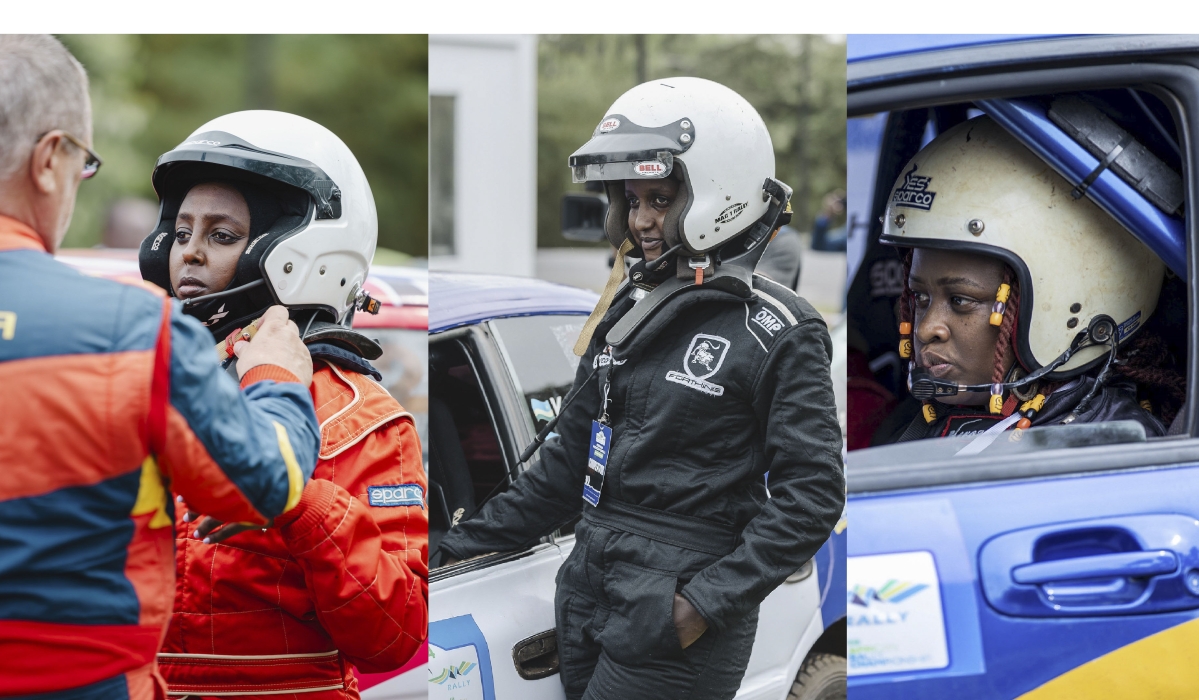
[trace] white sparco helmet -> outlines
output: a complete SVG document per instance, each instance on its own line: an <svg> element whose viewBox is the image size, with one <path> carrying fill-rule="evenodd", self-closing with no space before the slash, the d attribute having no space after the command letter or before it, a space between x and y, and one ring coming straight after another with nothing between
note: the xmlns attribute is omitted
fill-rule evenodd
<svg viewBox="0 0 1199 700"><path fill-rule="evenodd" d="M1013 343L1018 361L1030 373L1052 363L1065 353L1082 332L1108 317L1114 326L1116 344L1129 338L1154 312L1163 281L1164 264L1155 254L1089 199L1071 197L1071 184L987 116L966 121L938 136L907 163L889 195L881 241L898 246L962 251L999 257L1013 270L1021 290ZM1083 347L1047 377L1052 380L1073 376L1094 366L1109 353L1109 343Z"/></svg>
<svg viewBox="0 0 1199 700"><path fill-rule="evenodd" d="M605 228L610 242L617 248L632 237L627 227L628 212L622 182L628 179L653 179L673 177L681 181L680 193L666 216L664 236L668 249L681 243L689 255L703 255L749 231L771 210L772 199L780 212L785 209L792 191L775 179L775 156L770 136L758 112L738 93L718 83L698 78L678 77L647 82L632 88L615 101L594 131L591 139L568 158L575 182L605 181L609 203ZM777 227L773 219L764 223L754 246ZM632 256L642 257L642 252L634 246ZM745 244L737 252L754 247Z"/></svg>
<svg viewBox="0 0 1199 700"><path fill-rule="evenodd" d="M245 195L251 211L251 237L238 263L234 279L226 290L185 301L185 312L203 321L218 339L261 314L271 304L287 305L296 319L336 339L350 324L355 306L370 304L369 298L360 295L376 246L378 225L374 199L363 170L348 147L332 131L306 118L277 111L243 111L220 117L201 126L181 144L159 158L151 179L161 201L159 225L141 245L140 262L143 277L170 291L168 263L176 215L186 193L196 184L211 181L229 182Z"/></svg>

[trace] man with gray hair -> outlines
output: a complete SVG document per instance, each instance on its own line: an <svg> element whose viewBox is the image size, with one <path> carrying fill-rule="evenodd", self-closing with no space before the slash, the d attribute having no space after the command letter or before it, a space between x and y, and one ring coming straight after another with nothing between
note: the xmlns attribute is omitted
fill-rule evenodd
<svg viewBox="0 0 1199 700"><path fill-rule="evenodd" d="M313 363L284 307L270 307L252 341L236 343L241 388L218 365L209 332L161 292L82 275L51 258L66 233L80 181L96 174L102 161L91 149L91 117L86 71L55 38L47 36L0 36L0 650L0 696L52 694L56 700L150 700L166 697L154 660L169 620L175 592L173 489L194 509L222 520L264 525L296 505L318 457L319 431L309 390Z"/></svg>

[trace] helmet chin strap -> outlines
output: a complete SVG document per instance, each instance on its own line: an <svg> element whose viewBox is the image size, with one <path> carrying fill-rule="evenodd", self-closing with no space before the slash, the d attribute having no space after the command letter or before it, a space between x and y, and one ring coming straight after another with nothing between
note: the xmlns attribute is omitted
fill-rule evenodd
<svg viewBox="0 0 1199 700"><path fill-rule="evenodd" d="M626 239L619 248L609 277L598 302L587 320L573 349L575 355L581 357L585 354L595 330L607 312L624 277L625 273L624 259L634 246L631 240Z"/></svg>

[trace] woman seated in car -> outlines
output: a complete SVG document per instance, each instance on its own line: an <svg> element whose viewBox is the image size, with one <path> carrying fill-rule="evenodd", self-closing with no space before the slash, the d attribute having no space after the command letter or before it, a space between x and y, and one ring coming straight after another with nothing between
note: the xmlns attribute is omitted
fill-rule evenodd
<svg viewBox="0 0 1199 700"><path fill-rule="evenodd" d="M1069 183L987 116L955 126L928 144L905 166L889 197L881 241L904 249L905 289L900 301L900 355L908 359L912 395L923 400L922 410L899 436L900 441L1075 423L1126 420L1140 422L1148 436L1162 435L1184 400L1184 380L1170 366L1166 344L1150 324L1162 287L1166 267L1157 256L1088 198L1072 198Z"/></svg>

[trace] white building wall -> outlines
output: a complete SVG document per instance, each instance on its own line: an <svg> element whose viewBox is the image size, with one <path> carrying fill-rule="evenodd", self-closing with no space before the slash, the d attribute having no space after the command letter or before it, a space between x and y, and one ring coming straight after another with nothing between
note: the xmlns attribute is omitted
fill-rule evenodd
<svg viewBox="0 0 1199 700"><path fill-rule="evenodd" d="M430 269L532 276L535 272L536 240L537 68L537 36L528 35L484 36L476 35L430 35L429 40L429 94L456 97L454 166L455 192L454 254L430 257Z"/></svg>

